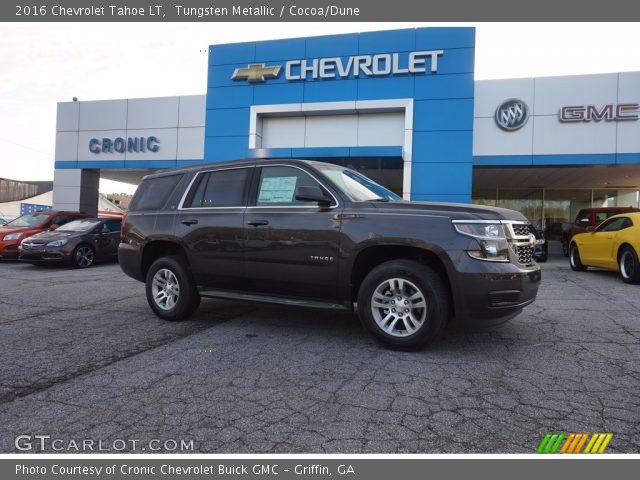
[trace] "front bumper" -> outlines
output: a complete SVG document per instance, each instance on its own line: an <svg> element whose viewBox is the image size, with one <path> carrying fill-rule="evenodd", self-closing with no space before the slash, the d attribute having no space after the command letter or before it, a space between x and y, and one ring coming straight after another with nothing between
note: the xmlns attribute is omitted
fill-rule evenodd
<svg viewBox="0 0 640 480"><path fill-rule="evenodd" d="M72 256L72 252L64 250L60 248L50 247L45 247L40 249L26 250L20 247L19 252L18 260L27 263L35 263L42 264L46 263L55 264L66 264L71 263Z"/></svg>
<svg viewBox="0 0 640 480"><path fill-rule="evenodd" d="M18 244L19 240L10 240L6 241L4 240L0 240L0 259L16 259L18 256Z"/></svg>
<svg viewBox="0 0 640 480"><path fill-rule="evenodd" d="M541 279L540 267L535 263L528 266L511 263L486 262L470 258L465 252L461 252L456 263L457 271L452 281L456 324L461 327L474 330L480 330L493 327L504 323L519 314L524 307L534 302Z"/></svg>

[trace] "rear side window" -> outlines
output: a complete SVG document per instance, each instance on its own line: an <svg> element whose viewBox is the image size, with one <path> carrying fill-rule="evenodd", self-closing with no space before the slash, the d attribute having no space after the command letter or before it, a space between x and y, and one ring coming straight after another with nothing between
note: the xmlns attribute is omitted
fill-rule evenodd
<svg viewBox="0 0 640 480"><path fill-rule="evenodd" d="M598 227L597 232L611 232L618 231L629 226L629 219L624 217L616 217L618 218L611 219L603 223Z"/></svg>
<svg viewBox="0 0 640 480"><path fill-rule="evenodd" d="M199 174L191 189L184 203L183 208L203 208L244 206L243 202L246 183L248 176L248 169L242 168L208 172Z"/></svg>
<svg viewBox="0 0 640 480"><path fill-rule="evenodd" d="M581 210L576 217L576 218L575 222L578 223L582 222L584 220L588 221L590 224L591 220L591 211Z"/></svg>
<svg viewBox="0 0 640 480"><path fill-rule="evenodd" d="M121 227L121 220L117 219L113 219L115 220L109 220L104 224L108 229L111 232L119 232Z"/></svg>
<svg viewBox="0 0 640 480"><path fill-rule="evenodd" d="M83 217L78 216L60 215L61 216L56 216L52 218L51 224L55 224L61 226L72 221Z"/></svg>
<svg viewBox="0 0 640 480"><path fill-rule="evenodd" d="M144 180L138 189L130 206L130 211L141 210L156 210L162 208L183 176L183 174L157 177Z"/></svg>

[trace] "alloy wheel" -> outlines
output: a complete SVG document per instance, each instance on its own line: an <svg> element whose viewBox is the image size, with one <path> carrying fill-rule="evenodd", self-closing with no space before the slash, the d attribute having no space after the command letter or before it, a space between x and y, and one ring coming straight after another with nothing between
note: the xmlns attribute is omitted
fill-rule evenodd
<svg viewBox="0 0 640 480"><path fill-rule="evenodd" d="M635 273L635 260L631 251L629 250L625 250L622 255L620 259L620 272L625 279L629 279L633 277Z"/></svg>
<svg viewBox="0 0 640 480"><path fill-rule="evenodd" d="M161 309L167 311L175 307L180 295L180 287L176 275L169 269L164 268L157 271L154 276L152 282L152 294L155 304Z"/></svg>
<svg viewBox="0 0 640 480"><path fill-rule="evenodd" d="M91 247L86 246L82 246L77 249L75 256L76 263L79 267L84 268L91 266L94 260L94 253Z"/></svg>
<svg viewBox="0 0 640 480"><path fill-rule="evenodd" d="M413 334L421 328L427 319L427 302L425 296L419 288L412 282L402 278L390 278L379 284L374 291L371 301L371 311L374 319L380 329L391 336L400 337L405 337Z"/></svg>

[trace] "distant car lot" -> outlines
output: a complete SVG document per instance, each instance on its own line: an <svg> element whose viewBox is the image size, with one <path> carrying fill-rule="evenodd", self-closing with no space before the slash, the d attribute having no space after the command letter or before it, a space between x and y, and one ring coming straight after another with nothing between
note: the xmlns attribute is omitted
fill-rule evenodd
<svg viewBox="0 0 640 480"><path fill-rule="evenodd" d="M23 434L44 434L71 439L193 439L196 452L376 452L380 453L499 452L533 453L541 438L549 431L614 433L608 453L637 453L640 447L640 318L640 286L623 284L614 271L571 272L567 259L550 258L544 266L539 300L499 331L475 334L448 333L443 341L427 350L411 353L382 349L364 333L354 315L206 300L193 320L179 323L160 321L147 309L143 285L123 275L117 264L98 265L91 269L44 268L13 262L0 262L0 452L15 452L14 437Z"/></svg>

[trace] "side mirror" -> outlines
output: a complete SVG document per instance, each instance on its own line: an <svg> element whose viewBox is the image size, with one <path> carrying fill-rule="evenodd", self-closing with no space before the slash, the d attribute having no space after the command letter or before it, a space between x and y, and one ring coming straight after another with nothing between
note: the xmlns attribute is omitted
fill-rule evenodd
<svg viewBox="0 0 640 480"><path fill-rule="evenodd" d="M591 226L588 226L586 229L587 232L591 233L595 232L595 227Z"/></svg>
<svg viewBox="0 0 640 480"><path fill-rule="evenodd" d="M53 224L49 227L49 231L53 231L57 229L61 225L55 224Z"/></svg>
<svg viewBox="0 0 640 480"><path fill-rule="evenodd" d="M588 218L582 218L577 221L578 225L588 225L590 223L590 219Z"/></svg>
<svg viewBox="0 0 640 480"><path fill-rule="evenodd" d="M322 206L327 206L331 204L331 198L327 197L326 195L319 186L300 186L295 188L295 199L300 201L307 202L313 202L317 203Z"/></svg>

